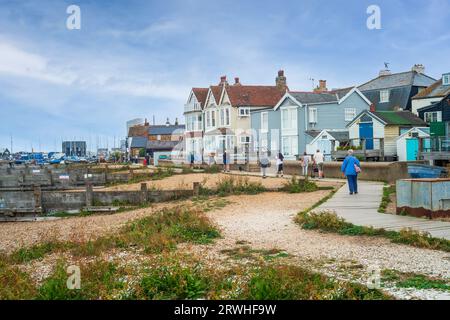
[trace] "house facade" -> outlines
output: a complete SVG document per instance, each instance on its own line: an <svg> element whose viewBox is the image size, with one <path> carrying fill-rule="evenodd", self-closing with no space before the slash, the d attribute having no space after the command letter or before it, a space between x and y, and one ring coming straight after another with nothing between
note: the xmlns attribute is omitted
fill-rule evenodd
<svg viewBox="0 0 450 320"><path fill-rule="evenodd" d="M191 154L194 154L194 162L203 162L203 138L204 130L203 111L208 93L209 89L207 88L193 88L190 94L187 102L184 107L184 114L186 127L185 134L185 156L187 161L190 161Z"/></svg>
<svg viewBox="0 0 450 320"><path fill-rule="evenodd" d="M374 104L375 110L380 111L411 110L412 108L412 97L429 86L433 84L436 80L426 75L424 66L415 64L410 71L398 73L392 73L388 70L384 70L380 71L379 76L359 86L358 89Z"/></svg>
<svg viewBox="0 0 450 320"><path fill-rule="evenodd" d="M417 127L427 127L426 123L421 119L408 111L380 111L366 110L361 113L352 121L347 126L349 132L349 136L352 146L361 147L365 150L380 150L380 157L389 160L393 160L397 158L397 138L412 128Z"/></svg>
<svg viewBox="0 0 450 320"><path fill-rule="evenodd" d="M218 162L222 162L222 155L224 151L236 155L237 160L245 158L253 139L250 115L251 111L269 108L273 108L287 90L286 79L284 75L284 71L280 70L276 78L274 86L254 85L244 85L240 82L239 78L235 78L235 82L231 85L227 82L226 77L222 77L219 85L210 87L206 98L206 103L203 111L204 127L204 158L215 156Z"/></svg>
<svg viewBox="0 0 450 320"><path fill-rule="evenodd" d="M425 89L424 89L412 98L412 112L419 116L419 112L418 110L432 105L436 105L447 99L450 94L450 72L448 73L444 73L440 79ZM436 119L429 119L432 120L438 120Z"/></svg>
<svg viewBox="0 0 450 320"><path fill-rule="evenodd" d="M364 110L369 109L371 103L356 87L349 88L331 91L301 92L290 91L283 96L274 108L252 111L251 116L252 129L257 133L257 142L254 146L259 151L266 149L272 153L281 152L288 159L292 159L306 151L306 146L324 129L346 129L346 125L358 114Z"/></svg>

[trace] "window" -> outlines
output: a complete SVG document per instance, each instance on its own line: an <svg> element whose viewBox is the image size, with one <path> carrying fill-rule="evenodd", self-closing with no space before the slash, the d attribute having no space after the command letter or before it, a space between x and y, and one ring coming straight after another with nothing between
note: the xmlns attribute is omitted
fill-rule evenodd
<svg viewBox="0 0 450 320"><path fill-rule="evenodd" d="M242 117L248 117L250 114L250 108L246 107L240 107L239 110L239 116Z"/></svg>
<svg viewBox="0 0 450 320"><path fill-rule="evenodd" d="M227 108L225 110L225 125L228 126L230 125L230 110L231 109Z"/></svg>
<svg viewBox="0 0 450 320"><path fill-rule="evenodd" d="M315 123L313 124L317 123L317 108L309 108L309 123Z"/></svg>
<svg viewBox="0 0 450 320"><path fill-rule="evenodd" d="M443 77L443 85L450 85L450 74L444 74Z"/></svg>
<svg viewBox="0 0 450 320"><path fill-rule="evenodd" d="M345 108L345 121L352 121L356 116L356 109L354 108Z"/></svg>
<svg viewBox="0 0 450 320"><path fill-rule="evenodd" d="M388 90L381 90L380 93L380 103L384 103L389 102L389 97L390 91Z"/></svg>
<svg viewBox="0 0 450 320"><path fill-rule="evenodd" d="M216 126L216 114L215 110L212 110L211 113L211 126L214 127Z"/></svg>
<svg viewBox="0 0 450 320"><path fill-rule="evenodd" d="M297 126L297 109L295 108L283 108L285 109L281 109L281 119L282 121L281 126L283 134L287 135L290 134L296 134Z"/></svg>
<svg viewBox="0 0 450 320"><path fill-rule="evenodd" d="M224 109L220 109L220 125L223 126L225 125L225 117L224 113L225 111Z"/></svg>
<svg viewBox="0 0 450 320"><path fill-rule="evenodd" d="M268 132L268 112L262 112L261 115L261 132Z"/></svg>
<svg viewBox="0 0 450 320"><path fill-rule="evenodd" d="M433 112L425 112L424 114L424 118L427 123L436 122L441 122L442 120L442 112L440 111L437 111Z"/></svg>
<svg viewBox="0 0 450 320"><path fill-rule="evenodd" d="M282 138L282 152L284 156L294 156L298 154L297 148L298 150L298 145L297 136L286 136Z"/></svg>
<svg viewBox="0 0 450 320"><path fill-rule="evenodd" d="M251 137L247 135L244 135L240 136L240 143L243 144L249 144L251 140Z"/></svg>

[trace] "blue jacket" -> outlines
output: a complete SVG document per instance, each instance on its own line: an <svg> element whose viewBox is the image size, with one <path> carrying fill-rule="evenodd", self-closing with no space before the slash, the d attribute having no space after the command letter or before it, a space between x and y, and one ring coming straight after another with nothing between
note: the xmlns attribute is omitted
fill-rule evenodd
<svg viewBox="0 0 450 320"><path fill-rule="evenodd" d="M359 168L360 166L360 162L356 157L352 156L347 156L344 161L341 167L341 171L345 174L345 176L353 175L357 175L357 173L355 169L355 163Z"/></svg>

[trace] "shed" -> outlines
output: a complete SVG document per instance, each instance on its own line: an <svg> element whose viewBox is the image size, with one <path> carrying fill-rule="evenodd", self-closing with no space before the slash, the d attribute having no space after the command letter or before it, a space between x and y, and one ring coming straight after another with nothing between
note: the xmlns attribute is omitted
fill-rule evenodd
<svg viewBox="0 0 450 320"><path fill-rule="evenodd" d="M420 143L419 138L423 138L423 149L426 150L430 148L430 128L426 127L414 127L402 134L397 138L397 155L399 161L414 161L418 160L419 144Z"/></svg>
<svg viewBox="0 0 450 320"><path fill-rule="evenodd" d="M426 127L427 125L423 120L408 111L371 111L365 110L353 119L347 126L349 133L349 138L353 146L360 146L364 140L366 150L380 150L383 157L392 158L397 157L397 138L410 129L414 127Z"/></svg>
<svg viewBox="0 0 450 320"><path fill-rule="evenodd" d="M306 152L309 154L314 154L317 150L321 150L327 156L331 155L331 152L336 150L341 144L349 143L349 134L347 129L343 130L336 130L324 129L326 130L312 132L310 131L306 133L314 139L306 145Z"/></svg>

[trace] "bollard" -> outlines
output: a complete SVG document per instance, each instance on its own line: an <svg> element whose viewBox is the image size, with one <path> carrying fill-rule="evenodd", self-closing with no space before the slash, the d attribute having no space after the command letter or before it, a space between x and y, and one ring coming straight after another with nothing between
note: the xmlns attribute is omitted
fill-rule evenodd
<svg viewBox="0 0 450 320"><path fill-rule="evenodd" d="M91 182L86 182L86 197L85 195L86 201L86 207L91 207L93 204L93 199L94 195L93 190L93 186Z"/></svg>
<svg viewBox="0 0 450 320"><path fill-rule="evenodd" d="M38 185L34 185L33 188L33 192L35 208L34 209L35 213L39 213L42 212L42 196L41 187Z"/></svg>
<svg viewBox="0 0 450 320"><path fill-rule="evenodd" d="M141 204L146 204L148 200L147 195L147 184L145 183L141 183Z"/></svg>
<svg viewBox="0 0 450 320"><path fill-rule="evenodd" d="M193 195L195 196L199 196L200 192L200 183L198 182L194 182L193 185Z"/></svg>

